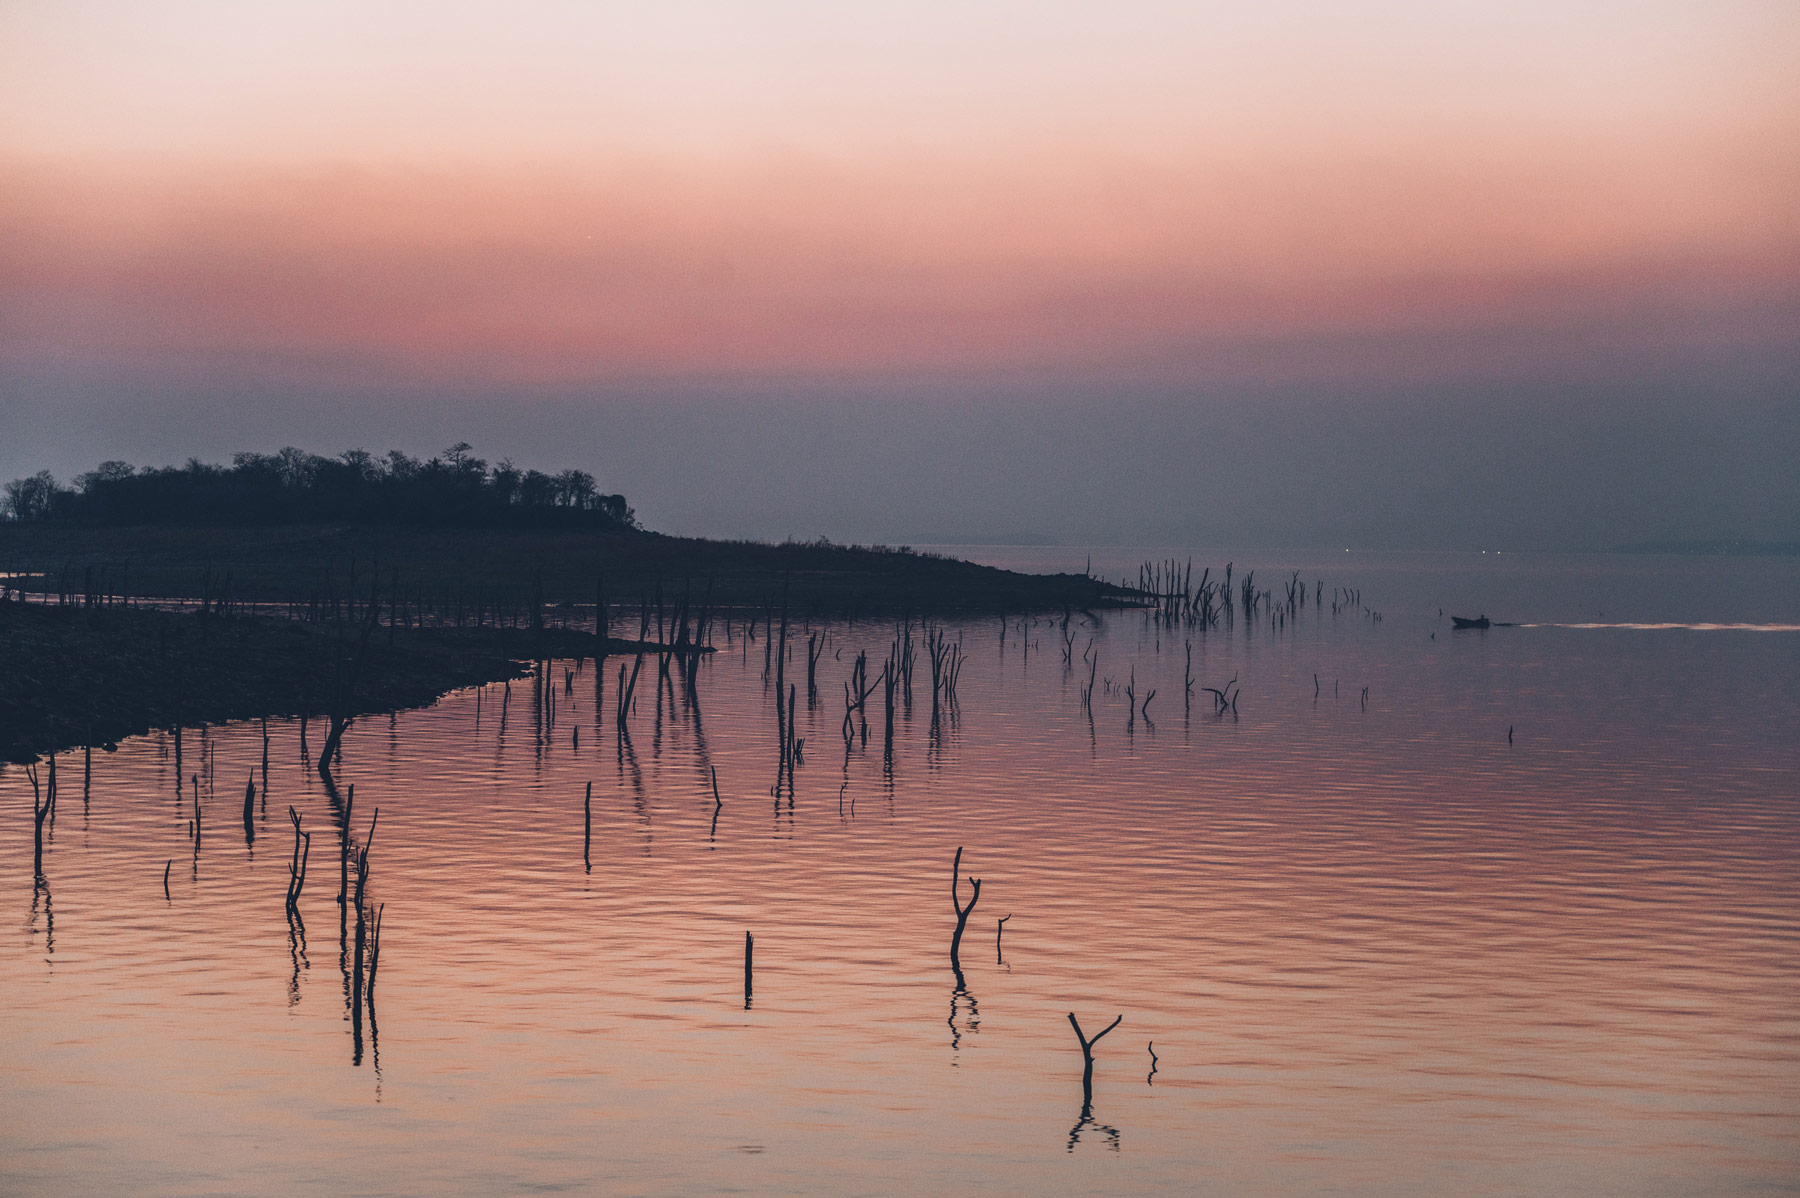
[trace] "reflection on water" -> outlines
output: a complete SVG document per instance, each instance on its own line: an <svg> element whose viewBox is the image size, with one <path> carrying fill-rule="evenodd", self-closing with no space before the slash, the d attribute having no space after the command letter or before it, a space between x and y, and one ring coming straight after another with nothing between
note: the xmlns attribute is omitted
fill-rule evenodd
<svg viewBox="0 0 1800 1198"><path fill-rule="evenodd" d="M333 791L307 765L297 720L155 734L93 758L80 811L46 819L41 877L34 877L32 787L21 768L0 773L0 890L16 931L0 955L0 1143L8 1189L24 1192L508 1192L536 1187L659 1192L1192 1191L1725 1192L1800 1182L1800 796L1800 635L1668 637L1630 629L1519 627L1451 637L1436 612L1469 577L1405 562L1351 577L1385 618L1320 611L1204 635L1130 614L983 621L944 628L962 664L957 696L933 720L928 661L906 678L890 624L794 623L785 666L739 622L691 676L646 663L548 662L537 677L351 726ZM1747 610L1676 612L1686 621L1778 623L1792 615L1746 599ZM298 829L320 832L299 899L289 907ZM1086 1061L1079 1038L1121 1015ZM69 753L58 764L71 794L84 763ZM1521 620L1564 616L1485 602ZM247 835L234 831L253 774Z"/></svg>
<svg viewBox="0 0 1800 1198"><path fill-rule="evenodd" d="M1800 632L1800 624L1762 623L1649 623L1645 622L1629 623L1608 623L1584 622L1580 623L1529 623L1514 625L1519 627L1536 628L1619 629L1645 631L1657 631L1670 630L1695 631Z"/></svg>

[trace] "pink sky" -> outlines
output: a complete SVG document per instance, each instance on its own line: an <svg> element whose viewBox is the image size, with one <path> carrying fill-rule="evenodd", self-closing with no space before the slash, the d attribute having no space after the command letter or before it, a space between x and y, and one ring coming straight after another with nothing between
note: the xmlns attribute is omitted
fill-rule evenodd
<svg viewBox="0 0 1800 1198"><path fill-rule="evenodd" d="M0 23L0 366L197 377L221 369L293 380L551 382L694 375L1090 369L1123 374L1405 377L1505 370L1527 361L1790 345L1800 300L1800 10L1789 3L1002 6L662 5L313 5L12 3Z"/></svg>

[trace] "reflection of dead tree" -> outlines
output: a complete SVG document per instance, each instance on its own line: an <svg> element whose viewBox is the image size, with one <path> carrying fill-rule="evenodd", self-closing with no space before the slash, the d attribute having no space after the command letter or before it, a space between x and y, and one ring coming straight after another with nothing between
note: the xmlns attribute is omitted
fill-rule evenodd
<svg viewBox="0 0 1800 1198"><path fill-rule="evenodd" d="M1113 1151L1119 1151L1120 1134L1116 1128L1096 1123L1092 1110L1092 1100L1093 1046L1122 1022L1122 1015L1090 1039L1083 1033L1074 1013L1070 1011L1068 1018L1081 1046L1084 1058L1083 1091L1083 1103L1080 1116L1069 1135L1068 1150L1072 1153L1082 1131L1089 1127L1096 1127L1106 1138Z"/></svg>
<svg viewBox="0 0 1800 1198"><path fill-rule="evenodd" d="M35 933L35 924L38 907L38 897L42 896L43 902L46 962L50 960L55 951L54 928L54 915L51 890L49 879L40 873L34 880L31 915L27 925L28 936Z"/></svg>
<svg viewBox="0 0 1800 1198"><path fill-rule="evenodd" d="M306 956L306 944L304 923L297 909L290 908L287 914L289 932L291 971L288 990L288 1005L292 1006L298 1003L300 996L300 977L302 969L311 969Z"/></svg>
<svg viewBox="0 0 1800 1198"><path fill-rule="evenodd" d="M290 878L285 904L290 936L290 953L292 968L289 989L289 1005L299 1002L300 975L302 968L310 969L310 963L306 959L305 926L298 907L298 901L304 885L307 864L310 854L310 833L301 831L301 814L290 804L289 813L295 832L295 844L290 866ZM165 871L165 896L167 896L167 871Z"/></svg>
<svg viewBox="0 0 1800 1198"><path fill-rule="evenodd" d="M952 898L958 919L951 946L951 963L955 981L951 996L948 1024L951 1030L951 1046L953 1054L959 1050L964 1029L957 1027L959 1004L967 1002L967 1032L973 1033L979 1030L979 1008L975 997L968 989L960 961L960 944L969 917L978 901L982 883L980 879L971 877L972 893L967 905L961 902L959 893L960 885L959 872L962 849L959 845L953 865Z"/></svg>
<svg viewBox="0 0 1800 1198"><path fill-rule="evenodd" d="M374 1019L374 992L379 961L382 923L385 907L385 902L377 905L371 921L370 929L367 992L367 1001L369 1006L371 1023Z"/></svg>
<svg viewBox="0 0 1800 1198"><path fill-rule="evenodd" d="M951 1047L953 1056L959 1052L962 1038L966 1034L978 1034L980 1025L980 1013L977 999L968 989L962 973L959 969L956 973L956 985L953 987L947 1024L951 1031ZM958 1026L957 1017L964 1002L967 1008L963 1027Z"/></svg>
<svg viewBox="0 0 1800 1198"><path fill-rule="evenodd" d="M1120 1133L1118 1129L1109 1125L1099 1124L1092 1114L1091 1102L1084 1102L1080 1117L1069 1133L1067 1151L1072 1153L1083 1131L1091 1127L1097 1130L1105 1137L1108 1147L1115 1152L1120 1151Z"/></svg>

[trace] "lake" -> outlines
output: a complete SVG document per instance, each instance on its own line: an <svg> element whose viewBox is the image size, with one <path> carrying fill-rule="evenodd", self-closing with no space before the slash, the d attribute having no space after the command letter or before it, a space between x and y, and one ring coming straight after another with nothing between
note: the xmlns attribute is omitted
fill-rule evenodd
<svg viewBox="0 0 1800 1198"><path fill-rule="evenodd" d="M890 757L878 687L845 747L845 685L862 650L874 679L897 633L891 621L795 625L789 640L802 757L784 786L766 628L720 627L692 694L646 659L624 739L617 733L618 662L550 662L545 679L454 693L431 708L357 720L344 739L338 786L355 788L351 829L368 850L367 906L382 917L373 999L353 977L355 915L339 907L338 811L286 719L254 722L183 732L134 738L110 753L64 754L41 883L33 879L31 785L20 766L0 771L0 892L13 930L0 953L0 1190L31 1194L422 1193L1736 1193L1800 1187L1800 560L1451 554L1234 555L1211 550L956 547L955 554L1015 568L1093 570L1133 584L1146 557L1254 572L1276 606L1207 630L1131 610L942 623L964 657L954 699L937 713L918 623L911 705L898 693ZM296 921L286 914L293 806L313 840ZM952 863L961 848L960 903L982 883L953 969ZM1070 1012L1096 1041L1090 1093ZM816 700L807 698L807 636L820 636ZM1452 613L1521 625L1452 632ZM753 988L745 998L745 933L754 935ZM1287 607L1291 568L1309 596Z"/></svg>

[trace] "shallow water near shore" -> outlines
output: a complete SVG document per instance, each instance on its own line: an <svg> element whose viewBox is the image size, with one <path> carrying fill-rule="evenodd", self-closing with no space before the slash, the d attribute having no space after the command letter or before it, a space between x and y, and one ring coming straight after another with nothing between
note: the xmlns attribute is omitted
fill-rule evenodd
<svg viewBox="0 0 1800 1198"><path fill-rule="evenodd" d="M340 785L356 785L353 829L370 840L368 893L384 914L371 1013L351 1021L333 802L301 756L297 721L271 722L266 786L258 723L189 731L136 738L95 759L84 797L80 754L60 757L58 813L33 885L31 785L18 767L0 772L0 892L13 930L0 953L0 1190L21 1193L989 1192L1730 1193L1800 1186L1800 587L1795 560L1356 555L1291 563L1327 602L1203 632L1122 611L1008 620L949 623L967 655L956 704L934 721L922 658L885 766L879 689L869 701L869 738L844 749L844 683L861 648L877 671L895 630L888 621L823 625L817 705L807 702L804 627L789 662L805 747L791 793L774 794L778 737L763 638L736 625L699 669L697 706L645 665L626 742L616 735L617 664L552 663L553 723L528 682L457 692L428 709L357 720L344 740ZM292 804L314 837L299 926L285 916ZM1081 570L1086 551L963 549L999 566ZM954 972L951 861L983 883ZM1090 1107L1069 1011L1089 1034L1124 1016L1097 1046ZM1109 551L1092 564L1115 581L1152 552ZM1525 626L1451 633L1448 616L1480 613ZM1286 562L1237 559L1280 595ZM1202 688L1241 685L1237 713L1220 715ZM591 868L583 862L583 798L592 782ZM745 932L755 934L754 992L744 999ZM240 811L250 777L258 789L249 838ZM1362 603L1329 610L1339 587L1360 587ZM1096 653L1091 719L1079 699ZM197 774L202 834L189 836Z"/></svg>

